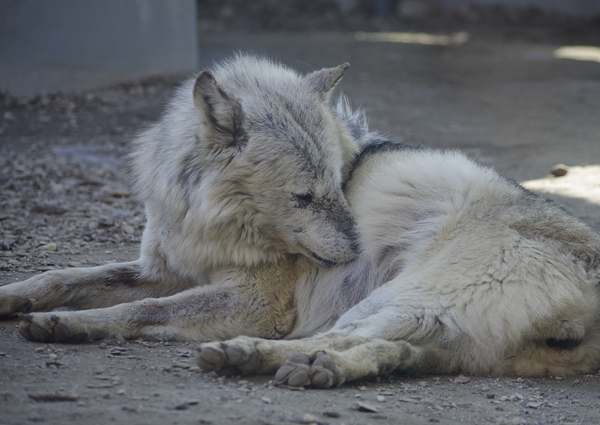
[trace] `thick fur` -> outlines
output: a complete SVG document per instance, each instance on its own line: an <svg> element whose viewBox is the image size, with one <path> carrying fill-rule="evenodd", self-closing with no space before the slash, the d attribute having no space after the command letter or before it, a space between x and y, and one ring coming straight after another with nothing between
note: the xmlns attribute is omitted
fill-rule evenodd
<svg viewBox="0 0 600 425"><path fill-rule="evenodd" d="M109 337L206 341L244 335L278 338L289 334L295 323L295 284L301 274L314 263L330 266L352 260L359 254L355 224L342 188L359 147L350 130L330 104L330 92L348 68L347 64L301 76L287 68L262 59L240 55L184 83L175 94L160 122L137 137L133 155L133 173L138 194L145 204L147 218L139 261L84 269L53 271L0 288L0 317L66 307L83 311L24 315L20 332L29 339L56 342L81 341Z"/></svg>
<svg viewBox="0 0 600 425"><path fill-rule="evenodd" d="M335 113L328 105L328 94L347 66L324 70L302 78L280 66L241 56L183 86L162 122L139 138L134 170L149 215L140 260L134 263L47 273L0 289L0 307L5 315L24 309L50 309L62 304L78 308L102 307L128 301L132 302L88 311L24 314L21 329L26 338L44 341L74 341L106 337L192 340L237 339L201 344L197 358L203 369L230 373L276 373L277 383L295 386L331 387L353 379L392 372L535 376L589 373L600 368L600 237L557 206L457 153L411 148L369 132L361 114L353 114L342 102Z"/></svg>
<svg viewBox="0 0 600 425"><path fill-rule="evenodd" d="M354 166L345 191L358 225L362 250L360 257L346 265L312 271L319 276L302 275L297 287L298 323L288 338L309 337L291 341L271 341L242 337L227 342L203 344L197 351L202 368L231 373L276 373L277 382L284 385L330 387L352 379L398 371L409 373L455 373L528 376L563 375L594 372L600 366L600 269L600 240L595 233L553 203L531 193L488 168L481 167L459 153L414 149L382 140L367 141ZM326 332L310 337L330 327Z"/></svg>

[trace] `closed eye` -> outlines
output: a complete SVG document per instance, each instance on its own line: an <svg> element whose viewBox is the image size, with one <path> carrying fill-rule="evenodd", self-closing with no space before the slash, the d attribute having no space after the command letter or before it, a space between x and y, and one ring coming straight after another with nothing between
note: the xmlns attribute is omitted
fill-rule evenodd
<svg viewBox="0 0 600 425"><path fill-rule="evenodd" d="M309 193L299 194L295 194L293 195L293 199L295 202L297 208L305 208L313 202L313 197L312 193L308 192Z"/></svg>

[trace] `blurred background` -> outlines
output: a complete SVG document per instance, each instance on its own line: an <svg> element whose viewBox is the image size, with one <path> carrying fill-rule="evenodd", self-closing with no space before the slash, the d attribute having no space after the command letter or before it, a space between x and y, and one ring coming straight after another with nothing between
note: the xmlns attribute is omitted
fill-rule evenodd
<svg viewBox="0 0 600 425"><path fill-rule="evenodd" d="M83 91L152 76L181 74L209 64L212 59L206 48L210 36L236 34L241 42L248 40L248 35L267 32L273 40L292 34L312 35L319 33L351 34L358 32L421 32L444 35L460 32L474 40L524 41L557 44L600 45L600 0L290 0L140 0L134 1L112 0L56 0L41 2L34 0L2 0L0 7L0 93L19 97L47 93ZM273 53L260 41L251 45L258 52ZM299 51L287 49L289 58L298 58ZM321 44L307 42L306 49L317 49Z"/></svg>
<svg viewBox="0 0 600 425"><path fill-rule="evenodd" d="M71 193L64 186L64 165L57 171L49 165L65 160L75 179L89 189L105 187L105 177L115 175L122 195L128 186L125 157L136 132L158 119L174 87L184 78L239 51L268 56L303 73L348 62L352 65L338 88L357 107L365 109L371 126L392 139L435 148L459 148L484 165L494 166L509 177L520 182L543 179L543 185L535 189L558 198L590 224L600 230L600 172L593 167L600 162L600 0L127 0L0 0L0 185L5 184L0 210L36 210L31 197L16 198L8 192L25 193L25 184L36 194L51 193L45 203L62 203L59 195ZM559 179L550 173L556 164L565 164L567 172ZM62 175L63 182L49 187L48 179ZM97 173L100 183L90 186L90 173ZM35 156L49 154L36 167ZM33 163L15 165L16 157ZM105 199L101 193L85 199ZM567 189L555 186L569 181Z"/></svg>

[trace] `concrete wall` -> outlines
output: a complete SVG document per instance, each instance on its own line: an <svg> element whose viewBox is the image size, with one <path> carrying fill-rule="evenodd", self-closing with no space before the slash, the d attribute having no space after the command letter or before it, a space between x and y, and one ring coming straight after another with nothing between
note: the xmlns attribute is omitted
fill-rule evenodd
<svg viewBox="0 0 600 425"><path fill-rule="evenodd" d="M402 9L406 9L407 14L411 14L411 11L417 14L424 13L432 7L447 9L453 9L460 8L470 4L483 7L498 5L513 7L524 8L533 6L546 11L554 11L580 17L594 17L600 15L600 0L334 0L343 11L350 11L359 6L360 2L372 1L374 5L376 13L383 15L392 14L398 8L401 15L403 13Z"/></svg>
<svg viewBox="0 0 600 425"><path fill-rule="evenodd" d="M581 17L591 17L600 14L600 0L437 0L444 7L459 7L464 4L468 3L479 6L484 6L501 5L515 7L525 7L534 6L542 10L555 11Z"/></svg>
<svg viewBox="0 0 600 425"><path fill-rule="evenodd" d="M191 71L197 64L196 1L191 0L3 0L0 6L0 90L16 96L28 96L43 92L69 92L93 89L157 74L177 74Z"/></svg>

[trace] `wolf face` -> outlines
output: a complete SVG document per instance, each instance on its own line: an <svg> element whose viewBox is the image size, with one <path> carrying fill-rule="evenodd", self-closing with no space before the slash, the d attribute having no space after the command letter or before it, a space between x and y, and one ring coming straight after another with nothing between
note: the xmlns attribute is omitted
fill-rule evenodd
<svg viewBox="0 0 600 425"><path fill-rule="evenodd" d="M139 152L153 152L146 157L162 170L149 168L140 155L135 159L140 193L146 202L149 227L159 226L146 232L145 241L151 241L150 235L169 233L168 237L146 244L146 249L160 250L170 263L181 264L185 272L225 265L249 265L276 260L287 254L302 254L323 265L331 265L350 261L358 255L354 221L341 188L351 162L358 149L356 142L329 102L330 92L348 68L347 64L301 76L293 71L267 61L241 55L209 71L205 69L194 81L182 86L163 121L141 138ZM164 187L164 191L158 193L155 187Z"/></svg>

